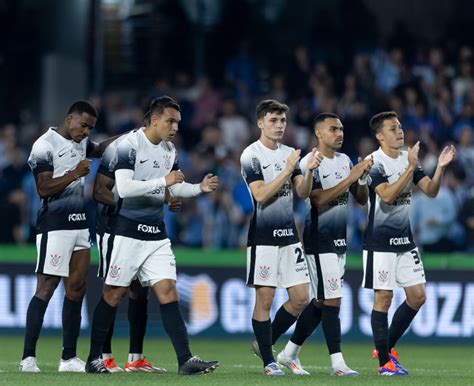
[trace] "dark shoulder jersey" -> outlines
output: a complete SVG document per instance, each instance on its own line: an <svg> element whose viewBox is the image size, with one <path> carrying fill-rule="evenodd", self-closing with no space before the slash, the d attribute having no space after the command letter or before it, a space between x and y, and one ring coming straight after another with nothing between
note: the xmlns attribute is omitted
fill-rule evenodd
<svg viewBox="0 0 474 386"><path fill-rule="evenodd" d="M292 178L302 173L298 166L296 167L291 177L283 185L271 200L263 204L258 203L252 196L254 210L250 225L248 236L248 245L268 245L283 246L292 244L299 241L294 220L293 207L293 203ZM274 180L285 168L287 159L294 150L294 149L279 143L276 150L269 149L263 145L260 141L256 141L245 149L241 156L241 172L247 186L254 181L261 180L267 184Z"/></svg>
<svg viewBox="0 0 474 386"><path fill-rule="evenodd" d="M58 134L55 128L50 128L47 132L40 137L33 145L28 161L28 163L34 175L44 172L53 172L53 178L60 177L74 170L80 161L85 159L89 152L94 148L88 137L79 143L69 140ZM88 227L84 206L84 176L72 182L62 191L51 197L42 200L42 205L38 213L37 222L37 232L41 233L54 230L62 230L83 229Z"/></svg>
<svg viewBox="0 0 474 386"><path fill-rule="evenodd" d="M419 165L413 175L413 180L409 183L396 199L390 204L385 203L375 192L375 188L382 183L387 183L392 184L396 182L408 167L408 159L406 151L400 151L398 156L395 160L387 155L380 148L373 153L374 163L369 176L369 206L368 223L364 238L364 249L371 251L390 252L403 252L415 248L409 220L409 207L411 202L413 186L426 176L426 175Z"/></svg>
<svg viewBox="0 0 474 386"><path fill-rule="evenodd" d="M117 160L116 154L119 143L125 138L127 134L126 134L118 138L108 145L104 152L102 156L100 165L97 172L104 175L110 179L115 180L115 176L114 173ZM96 231L99 235L103 235L107 231L109 218L111 214L109 208L105 205L101 203L97 203L96 220ZM131 131L135 132L136 130Z"/></svg>
<svg viewBox="0 0 474 386"><path fill-rule="evenodd" d="M306 200L308 208L308 213L305 224L304 237L303 235L305 252L309 254L332 253L341 254L345 253L347 249L346 242L347 218L348 198L349 192L345 191L341 195L322 207L312 207L310 203L310 198ZM319 167L313 171L313 185L312 189L321 189L326 190L334 187L349 176L352 164L348 156L342 153L335 153L334 158L331 159L324 157ZM300 165L302 173L306 173L308 160L310 153L301 160Z"/></svg>
<svg viewBox="0 0 474 386"><path fill-rule="evenodd" d="M114 192L118 200L115 214L110 220L110 229L111 233L144 240L159 240L167 237L163 219L163 208L165 196L165 187L160 188L145 195L137 197L123 198L118 197L115 187ZM115 170L128 169L134 172L133 180L144 181L164 177L172 171L179 169L176 149L172 143L167 141L162 141L157 145L152 144L146 137L143 131L139 130L126 135L118 145L116 153L116 161Z"/></svg>

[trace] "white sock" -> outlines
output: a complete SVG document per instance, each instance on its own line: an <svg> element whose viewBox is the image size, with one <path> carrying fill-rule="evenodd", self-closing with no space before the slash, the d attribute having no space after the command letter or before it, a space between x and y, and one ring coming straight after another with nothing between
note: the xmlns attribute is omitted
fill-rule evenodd
<svg viewBox="0 0 474 386"><path fill-rule="evenodd" d="M287 344L284 349L285 354L290 357L292 358L296 358L298 356L300 349L301 351L301 346L298 345L289 340Z"/></svg>
<svg viewBox="0 0 474 386"><path fill-rule="evenodd" d="M135 362L133 361L139 360L143 358L143 354L133 353L129 353L128 356L128 362Z"/></svg>
<svg viewBox="0 0 474 386"><path fill-rule="evenodd" d="M112 353L102 353L102 359L105 360L113 357Z"/></svg>
<svg viewBox="0 0 474 386"><path fill-rule="evenodd" d="M332 368L339 368L345 366L345 362L341 352L337 353L335 353L330 355L331 362Z"/></svg>

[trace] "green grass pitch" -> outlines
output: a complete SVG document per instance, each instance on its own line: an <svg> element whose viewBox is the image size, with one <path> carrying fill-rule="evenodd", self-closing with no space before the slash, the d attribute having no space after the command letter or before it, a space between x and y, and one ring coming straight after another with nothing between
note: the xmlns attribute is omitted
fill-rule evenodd
<svg viewBox="0 0 474 386"><path fill-rule="evenodd" d="M418 346L400 344L398 348L401 352L402 363L410 370L409 377L395 378L378 377L376 374L377 362L370 357L371 344L344 344L343 349L346 361L350 366L360 372L359 378L338 378L329 375L329 360L326 347L321 343L308 342L301 354L301 361L312 375L304 377L287 374L281 377L268 377L263 375L260 361L250 352L250 342L239 340L209 340L191 339L191 347L194 353L205 359L218 359L222 366L214 373L206 376L184 377L177 376L175 355L169 341L161 339L146 339L145 344L145 351L150 361L169 370L166 374L125 373L106 375L58 373L57 368L60 354L61 342L60 338L41 337L38 347L39 366L43 371L39 374L24 374L19 372L18 368L23 342L22 337L8 337L0 336L0 385L32 385L37 386L66 385L156 385L250 385L254 386L267 385L369 385L373 384L436 385L474 385L474 346L416 345ZM118 363L123 365L126 358L128 343L128 339L115 339L112 344ZM78 355L85 360L89 341L84 336L79 342ZM276 348L281 349L283 345L283 340Z"/></svg>

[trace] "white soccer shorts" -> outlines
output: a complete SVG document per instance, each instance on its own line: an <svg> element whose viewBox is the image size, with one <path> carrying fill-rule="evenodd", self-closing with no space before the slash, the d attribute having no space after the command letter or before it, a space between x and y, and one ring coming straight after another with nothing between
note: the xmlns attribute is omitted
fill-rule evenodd
<svg viewBox="0 0 474 386"><path fill-rule="evenodd" d="M37 256L37 263L35 272L37 273L56 276L69 277L69 266L73 251L85 249L91 249L89 229L80 229L78 230L59 230L44 232L36 236Z"/></svg>
<svg viewBox="0 0 474 386"><path fill-rule="evenodd" d="M160 281L166 279L176 280L176 262L174 254L171 248L171 243L169 239L157 240L141 240L112 234L109 238L107 256L110 256L110 262L105 282L107 285L123 287L129 287L134 278L138 278L142 286L151 286Z"/></svg>
<svg viewBox="0 0 474 386"><path fill-rule="evenodd" d="M415 248L409 251L399 253L389 252L378 252L363 250L363 259L364 275L362 285L365 288L383 290L393 290L398 287L408 287L419 284L426 283L425 273L418 248Z"/></svg>
<svg viewBox="0 0 474 386"><path fill-rule="evenodd" d="M308 269L301 243L296 243L288 246L252 246L247 248L247 285L251 287L260 286L283 288L289 288L296 285L309 283L309 276Z"/></svg>
<svg viewBox="0 0 474 386"><path fill-rule="evenodd" d="M343 279L345 271L346 254L326 253L315 255L307 255L307 258L311 281L311 285L310 285L312 297L318 300L342 298L343 292Z"/></svg>

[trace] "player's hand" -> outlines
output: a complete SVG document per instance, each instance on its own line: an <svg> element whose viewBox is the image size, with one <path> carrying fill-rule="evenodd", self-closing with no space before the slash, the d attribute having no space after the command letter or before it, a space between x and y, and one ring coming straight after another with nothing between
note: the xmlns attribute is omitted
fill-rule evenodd
<svg viewBox="0 0 474 386"><path fill-rule="evenodd" d="M362 179L366 178L369 174L374 162L373 155L371 155L370 158L369 158L364 161L370 161L366 163L366 168L364 171L364 172L361 177L358 178ZM364 162L362 161L364 160L360 157L358 157L358 163Z"/></svg>
<svg viewBox="0 0 474 386"><path fill-rule="evenodd" d="M76 178L76 179L84 176L88 175L90 171L90 160L86 159L82 160L81 160L73 171L73 173Z"/></svg>
<svg viewBox="0 0 474 386"><path fill-rule="evenodd" d="M358 179L362 178L368 174L373 164L373 158L370 158L363 160L359 157L359 162L355 165L352 168L350 172L349 177L350 178L352 182L356 182Z"/></svg>
<svg viewBox="0 0 474 386"><path fill-rule="evenodd" d="M184 175L180 170L176 170L169 173L169 174L165 176L166 186L170 186L176 184L176 183L180 183L184 181Z"/></svg>
<svg viewBox="0 0 474 386"><path fill-rule="evenodd" d="M456 155L456 150L454 146L455 145L447 145L442 151L438 159L438 166L444 168L447 166L455 159Z"/></svg>
<svg viewBox="0 0 474 386"><path fill-rule="evenodd" d="M171 198L167 201L169 210L172 212L177 212L181 209L182 205L182 200L179 199L174 197L169 197Z"/></svg>
<svg viewBox="0 0 474 386"><path fill-rule="evenodd" d="M322 163L323 158L316 147L314 149L313 147L311 154L308 159L307 168L308 170L312 171L320 166L321 161Z"/></svg>
<svg viewBox="0 0 474 386"><path fill-rule="evenodd" d="M218 177L213 175L214 174L207 174L203 179L201 183L200 182L200 187L201 191L206 193L211 192L216 190L218 186Z"/></svg>
<svg viewBox="0 0 474 386"><path fill-rule="evenodd" d="M298 164L299 161L301 156L301 151L302 150L298 149L293 151L287 159L285 170L287 171L287 173L291 175Z"/></svg>
<svg viewBox="0 0 474 386"><path fill-rule="evenodd" d="M420 143L418 140L415 145L411 148L409 146L408 151L408 159L409 167L413 168L414 170L417 165L418 161L418 155L420 147Z"/></svg>

